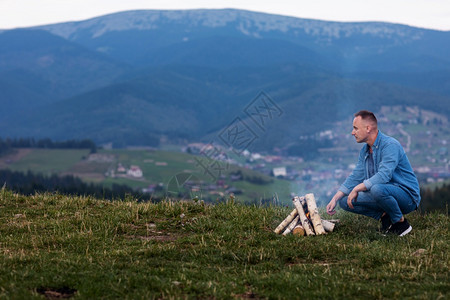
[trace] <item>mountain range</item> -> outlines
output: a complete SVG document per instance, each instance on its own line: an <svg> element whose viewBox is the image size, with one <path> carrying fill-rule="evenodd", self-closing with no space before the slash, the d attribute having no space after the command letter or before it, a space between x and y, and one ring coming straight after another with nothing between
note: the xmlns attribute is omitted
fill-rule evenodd
<svg viewBox="0 0 450 300"><path fill-rule="evenodd" d="M90 20L0 31L0 119L1 137L49 137L56 140L91 138L98 143L112 143L117 147L140 145L158 146L161 142L180 143L199 140L223 142L222 133L237 121L246 125L253 138L252 148L269 152L277 148L295 147L299 137L313 134L330 126L335 121L347 118L358 109L378 110L382 105L414 105L450 116L450 32L430 30L380 22L347 23L310 20L239 10L225 10L129 11L94 18ZM278 108L278 115L267 118L263 127L248 110L255 109L261 95Z"/></svg>

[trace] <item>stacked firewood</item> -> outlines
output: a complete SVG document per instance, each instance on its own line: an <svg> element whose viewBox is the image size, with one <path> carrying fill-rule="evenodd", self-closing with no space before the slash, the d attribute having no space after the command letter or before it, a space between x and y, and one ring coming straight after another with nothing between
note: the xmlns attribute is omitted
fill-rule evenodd
<svg viewBox="0 0 450 300"><path fill-rule="evenodd" d="M277 227L274 231L276 233L286 235L292 232L294 235L319 235L334 231L335 223L327 220L322 220L319 214L314 195L311 193L301 197L296 196L292 200L295 208Z"/></svg>

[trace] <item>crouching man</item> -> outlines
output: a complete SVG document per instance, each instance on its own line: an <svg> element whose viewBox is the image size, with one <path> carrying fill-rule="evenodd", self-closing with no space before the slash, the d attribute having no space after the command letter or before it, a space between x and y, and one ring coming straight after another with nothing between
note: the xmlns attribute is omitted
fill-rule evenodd
<svg viewBox="0 0 450 300"><path fill-rule="evenodd" d="M420 191L418 181L412 169L411 165L401 144L395 139L382 133L378 130L376 116L371 112L363 110L355 114L352 133L358 143L365 143L360 152L357 165L333 197L327 206L327 213L331 215L335 213L335 208L338 202L344 210L364 215L381 221L381 232L394 234L402 236L407 234L413 229L404 216L418 208L420 201Z"/></svg>

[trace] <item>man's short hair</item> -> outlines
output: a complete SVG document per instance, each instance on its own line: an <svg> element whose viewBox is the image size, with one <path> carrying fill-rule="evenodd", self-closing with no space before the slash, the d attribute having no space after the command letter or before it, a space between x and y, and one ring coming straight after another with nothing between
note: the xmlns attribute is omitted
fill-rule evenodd
<svg viewBox="0 0 450 300"><path fill-rule="evenodd" d="M367 110L362 110L358 112L353 116L357 117L359 116L364 120L374 122L376 124L377 124L377 120L373 112L371 112Z"/></svg>

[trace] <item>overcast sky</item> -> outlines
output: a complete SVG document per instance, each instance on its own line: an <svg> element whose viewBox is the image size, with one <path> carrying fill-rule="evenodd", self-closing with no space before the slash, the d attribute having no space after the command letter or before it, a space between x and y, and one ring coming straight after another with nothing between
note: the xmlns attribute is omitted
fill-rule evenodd
<svg viewBox="0 0 450 300"><path fill-rule="evenodd" d="M419 27L443 30L450 30L450 0L293 0L289 1L283 0L272 1L260 0L211 0L207 1L201 0L165 0L161 1L137 0L0 0L0 29L4 29L82 20L114 12L139 9L185 9L208 8L235 8L304 18L339 21L381 21L404 24Z"/></svg>

